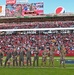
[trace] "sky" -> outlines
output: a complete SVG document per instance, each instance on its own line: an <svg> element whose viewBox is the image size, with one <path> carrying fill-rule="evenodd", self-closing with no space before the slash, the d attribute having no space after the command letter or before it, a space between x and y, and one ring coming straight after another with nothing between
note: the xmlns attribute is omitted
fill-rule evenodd
<svg viewBox="0 0 74 75"><path fill-rule="evenodd" d="M32 2L39 2L43 1L44 3L44 13L48 14L49 13L54 13L56 8L60 6L62 6L65 10L67 12L74 12L74 0L27 0L31 3Z"/></svg>
<svg viewBox="0 0 74 75"><path fill-rule="evenodd" d="M6 0L0 0L0 5L6 4Z"/></svg>
<svg viewBox="0 0 74 75"><path fill-rule="evenodd" d="M28 3L41 2L43 1L44 3L44 12L45 14L54 13L56 8L60 6L62 6L65 10L67 12L74 12L74 0L28 0ZM4 4L5 2L6 4L6 0L0 0L0 5Z"/></svg>

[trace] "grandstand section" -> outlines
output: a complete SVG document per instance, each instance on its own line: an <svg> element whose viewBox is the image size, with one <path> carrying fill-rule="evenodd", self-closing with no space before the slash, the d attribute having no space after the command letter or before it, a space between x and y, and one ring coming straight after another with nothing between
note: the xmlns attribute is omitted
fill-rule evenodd
<svg viewBox="0 0 74 75"><path fill-rule="evenodd" d="M63 28L65 29L61 28L63 29L57 28L46 28L48 29L44 28L45 29L6 29L3 31L2 29L2 33L0 29L0 48L5 52L10 49L11 51L16 47L19 52L19 50L22 46L24 49L28 47L29 45L31 48L31 50L35 50L33 49L37 46L39 51L40 51L39 55L41 56L41 54L45 47L47 47L48 50L50 48L48 47L52 44L50 43L54 43L56 48L55 52L55 56L59 56L59 52L58 47L59 44L64 44L66 49L67 55L68 56L74 56L74 28Z"/></svg>
<svg viewBox="0 0 74 75"><path fill-rule="evenodd" d="M25 29L28 28L61 28L70 27L74 27L74 16L52 16L54 17L47 15L40 15L36 16L31 16L19 17L15 18L17 17L3 17L1 18L0 16L0 29L13 29L18 28L16 29L22 28L20 29L25 28Z"/></svg>
<svg viewBox="0 0 74 75"><path fill-rule="evenodd" d="M22 29L26 29L31 28L29 29L36 28L63 28L74 27L74 21L53 21L51 22L47 21L45 22L24 22L14 23L16 22L10 23L0 23L0 29L20 29L18 28Z"/></svg>
<svg viewBox="0 0 74 75"><path fill-rule="evenodd" d="M55 16L45 15L37 15L35 16L31 15L33 16L28 16L20 17L22 16L12 17L0 17L0 23L10 23L17 22L15 23L24 22L40 22L53 21L74 21L74 16L61 16L53 15Z"/></svg>
<svg viewBox="0 0 74 75"><path fill-rule="evenodd" d="M14 12L9 11L8 13L8 11L7 11L5 16L0 16L0 48L5 52L10 49L11 49L11 51L16 47L19 52L19 48L24 47L24 49L28 45L33 48L37 46L40 51L40 53L45 49L43 48L47 46L51 46L51 43L54 43L56 48L55 55L55 56L59 56L58 44L60 43L65 45L66 50L68 54L66 55L71 56L69 55L74 56L74 14L67 13L55 14L34 14L37 12L30 10L32 11L23 11L25 15L21 16L23 15L18 15L20 12L18 8L17 11ZM17 4L16 6L17 8L22 5ZM43 9L43 2L41 6ZM11 15L9 15L9 12L12 12L11 13ZM19 12L17 15L16 13L19 11ZM5 9L8 10L8 7ZM13 6L12 4L11 6Z"/></svg>
<svg viewBox="0 0 74 75"><path fill-rule="evenodd" d="M74 56L74 16L61 16L53 15L55 16L46 15L42 14L44 15L31 16L17 17L5 17L0 18L0 40L1 48L3 51L7 51L7 50L11 49L12 52L12 49L16 46L19 51L19 47L30 45L33 49L35 46L39 46L38 47L40 51L40 56L41 54L41 53L43 50L45 46L49 46L52 42L52 40L55 44L56 48L57 48L59 43L60 43L64 44L67 52L68 53L67 56ZM60 50L56 49L55 54L55 56L59 56L59 51Z"/></svg>

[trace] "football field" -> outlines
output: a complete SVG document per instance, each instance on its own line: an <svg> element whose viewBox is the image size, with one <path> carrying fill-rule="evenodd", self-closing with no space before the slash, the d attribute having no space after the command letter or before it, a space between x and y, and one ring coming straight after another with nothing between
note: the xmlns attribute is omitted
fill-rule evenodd
<svg viewBox="0 0 74 75"><path fill-rule="evenodd" d="M74 75L74 64L73 64L69 63L71 64L66 64L66 67L65 68L61 67L59 67L59 57L55 57L54 63L54 67L52 67L50 66L49 68L48 64L49 60L47 60L47 65L45 67L41 66L41 56L39 62L39 67L35 67L31 66L32 67L27 67L26 65L23 67L18 67L20 66L16 67L11 66L7 67L9 66L4 67L0 67L0 75ZM74 57L66 57L67 60L74 60Z"/></svg>

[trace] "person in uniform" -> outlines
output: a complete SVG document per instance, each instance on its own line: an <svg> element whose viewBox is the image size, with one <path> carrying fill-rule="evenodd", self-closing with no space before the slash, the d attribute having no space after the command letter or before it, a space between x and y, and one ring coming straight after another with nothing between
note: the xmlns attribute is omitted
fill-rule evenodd
<svg viewBox="0 0 74 75"><path fill-rule="evenodd" d="M66 50L64 45L61 45L60 52L60 68L62 65L63 64L64 69L65 67L65 60Z"/></svg>
<svg viewBox="0 0 74 75"><path fill-rule="evenodd" d="M15 63L17 67L18 65L17 58L18 54L16 49L15 47L13 53L12 51L13 61L13 66L15 66Z"/></svg>
<svg viewBox="0 0 74 75"><path fill-rule="evenodd" d="M2 66L3 54L3 53L0 49L0 65Z"/></svg>
<svg viewBox="0 0 74 75"><path fill-rule="evenodd" d="M28 49L26 53L27 61L27 67L29 64L30 61L30 67L31 65L31 51L29 46Z"/></svg>
<svg viewBox="0 0 74 75"><path fill-rule="evenodd" d="M42 53L42 64L40 65L45 66L46 66L46 64L48 53L46 47Z"/></svg>
<svg viewBox="0 0 74 75"><path fill-rule="evenodd" d="M35 61L37 64L38 67L38 62L39 58L38 54L39 54L38 48L36 47L33 53L34 55L33 67L34 65L35 67Z"/></svg>
<svg viewBox="0 0 74 75"><path fill-rule="evenodd" d="M19 66L23 65L24 67L24 57L25 55L24 48L21 48L19 54ZM21 62L22 62L22 63L21 64Z"/></svg>
<svg viewBox="0 0 74 75"><path fill-rule="evenodd" d="M54 43L52 44L51 44L49 52L49 67L52 63L52 67L54 67L54 55L55 47Z"/></svg>
<svg viewBox="0 0 74 75"><path fill-rule="evenodd" d="M12 55L11 51L9 49L6 54L8 55L6 57L4 66L6 66L7 62L8 62L8 66L10 66L10 59ZM9 61L9 62L8 62Z"/></svg>

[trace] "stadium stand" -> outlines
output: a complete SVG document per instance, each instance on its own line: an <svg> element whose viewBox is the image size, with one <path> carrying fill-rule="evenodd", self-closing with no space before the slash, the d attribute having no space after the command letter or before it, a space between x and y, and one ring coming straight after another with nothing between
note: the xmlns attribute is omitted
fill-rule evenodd
<svg viewBox="0 0 74 75"><path fill-rule="evenodd" d="M59 56L59 52L58 47L59 44L64 44L67 52L67 56L70 56L68 55L73 56L74 56L74 32L70 31L70 33L60 33L60 30L59 32L58 30L59 34L58 32L57 34L53 32L54 33L46 34L41 33L43 32L38 32L37 30L37 32L32 34L31 32L16 32L12 33L11 31L11 34L7 33L3 34L5 33L1 34L0 35L0 48L5 52L7 52L10 48L11 51L16 47L19 52L19 50L22 46L24 49L27 49L28 46L30 46L32 50L33 50L37 45L40 52L40 56L41 54L41 53L44 49L44 47L48 47L46 48L49 49L49 45L51 45L51 43L55 43L56 50L55 53L56 56Z"/></svg>
<svg viewBox="0 0 74 75"><path fill-rule="evenodd" d="M29 28L61 28L74 27L74 21L56 21L52 22L26 22L14 23L15 22L11 23L0 23L0 29L14 29L12 28L16 29L15 28L19 29L20 28L21 29L26 28L24 29Z"/></svg>

